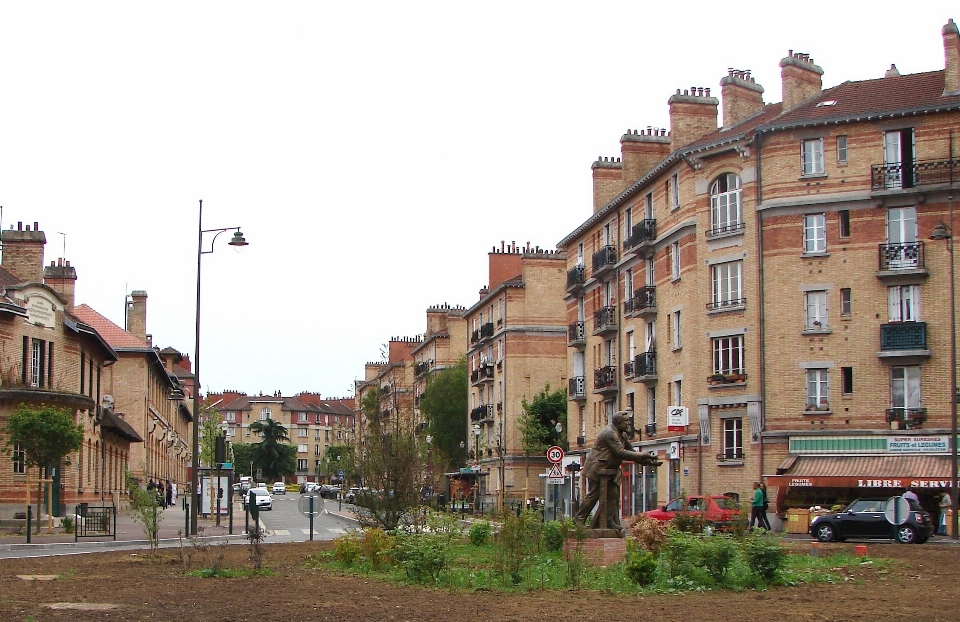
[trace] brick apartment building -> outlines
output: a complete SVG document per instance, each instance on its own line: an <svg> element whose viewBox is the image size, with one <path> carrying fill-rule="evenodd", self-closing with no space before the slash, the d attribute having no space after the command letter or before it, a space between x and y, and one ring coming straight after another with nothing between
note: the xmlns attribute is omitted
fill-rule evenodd
<svg viewBox="0 0 960 622"><path fill-rule="evenodd" d="M746 71L732 70L720 81L722 105L705 87L679 91L669 98L670 128L630 131L621 138L621 156L593 163L594 213L558 244L567 257L566 301L570 387L569 436L584 452L614 411L632 410L643 450L659 455L665 463L654 470L625 466L624 513L646 510L682 493L748 492L751 482L766 476L779 509L849 499L874 484L893 494L907 485L934 489L949 484L950 367L949 254L944 243L927 240L938 223L950 220L960 171L953 138L960 126L960 44L952 19L942 29L946 69L901 76L893 66L883 77L821 89L822 71L807 54L790 53L780 61L784 102L765 105L761 88Z"/></svg>
<svg viewBox="0 0 960 622"><path fill-rule="evenodd" d="M386 345L385 361L365 363L364 380L355 382L355 399L356 425L355 444L361 446L365 444L364 434L366 427L367 415L364 411L365 400L375 400L377 410L376 414L380 419L381 430L385 434L391 434L394 430L411 428L417 430L423 429L419 412L415 407L414 388L415 384L414 351L421 347L424 339L420 336L412 337L392 337Z"/></svg>
<svg viewBox="0 0 960 622"><path fill-rule="evenodd" d="M336 476L336 472L330 472L324 467L327 448L333 445L352 445L355 425L354 398L338 398L324 399L319 394L306 392L286 397L280 394L251 396L234 391L226 391L221 393L211 393L206 396L206 403L216 408L222 418L226 441L233 443L257 443L262 439L248 428L251 423L270 419L282 423L287 431L290 444L297 448L297 462L293 480L297 483L314 482L331 482Z"/></svg>
<svg viewBox="0 0 960 622"><path fill-rule="evenodd" d="M419 411L420 399L425 392L430 376L455 365L466 355L467 335L466 321L463 316L466 308L444 304L430 307L426 310L427 327L421 342L410 351L413 358L413 383L414 407Z"/></svg>
<svg viewBox="0 0 960 622"><path fill-rule="evenodd" d="M565 358L566 334L563 299L566 257L563 253L510 243L488 253L488 285L479 291L480 299L463 313L469 339L466 350L468 381L468 439L471 464L479 475L479 493L487 505L542 495L544 489L539 476L548 465L544 456L525 456L517 423L523 414L522 401L531 400L548 385L554 391L566 386Z"/></svg>
<svg viewBox="0 0 960 622"><path fill-rule="evenodd" d="M84 434L81 448L46 475L53 478L52 496L44 502L59 516L75 503L118 502L123 485L123 474L132 451L144 440L112 405L105 386L105 377L119 357L97 330L74 314L75 269L62 259L44 268L45 233L35 223L32 229L19 223L17 227L0 233L3 249L0 285L4 290L0 302L0 423L21 405L34 406L47 405L68 410ZM22 451L15 447L0 457L0 503L4 505L3 516L22 509L29 485L33 502L36 498L38 469L26 467Z"/></svg>

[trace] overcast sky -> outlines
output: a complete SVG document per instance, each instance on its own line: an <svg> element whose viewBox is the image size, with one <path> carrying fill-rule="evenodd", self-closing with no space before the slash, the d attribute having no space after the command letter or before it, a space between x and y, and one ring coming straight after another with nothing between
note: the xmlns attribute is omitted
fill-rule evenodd
<svg viewBox="0 0 960 622"><path fill-rule="evenodd" d="M879 77L894 62L902 74L944 69L941 26L960 12L949 2L887 3L772 4L768 2L705 3L565 3L488 1L481 3L429 2L50 2L0 3L0 227L38 222L47 237L46 263L64 255L78 271L77 304L86 303L122 326L125 295L135 289L148 291L147 325L155 344L193 354L198 200L204 200L204 229L240 226L250 245L236 254L224 234L202 264L201 380L204 390L256 393L315 391L329 397L352 395L353 382L391 337L423 333L427 306L445 303L471 306L487 281L487 252L502 241L552 248L592 213L591 163L599 156L619 156L619 138L629 129L669 126L667 98L679 88L710 87L716 95L728 67L752 70L767 102L781 101L779 62L789 49L810 54L824 70L824 86Z"/></svg>

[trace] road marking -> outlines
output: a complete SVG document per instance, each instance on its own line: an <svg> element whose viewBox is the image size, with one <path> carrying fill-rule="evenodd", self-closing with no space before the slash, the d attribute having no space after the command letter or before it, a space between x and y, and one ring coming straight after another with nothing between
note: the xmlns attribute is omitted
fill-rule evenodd
<svg viewBox="0 0 960 622"><path fill-rule="evenodd" d="M327 530L332 533L334 533L340 535L344 535L348 533L346 530L338 528L332 528Z"/></svg>
<svg viewBox="0 0 960 622"><path fill-rule="evenodd" d="M274 535L290 535L290 531L289 530L281 529L276 529L278 530L273 530L272 533Z"/></svg>

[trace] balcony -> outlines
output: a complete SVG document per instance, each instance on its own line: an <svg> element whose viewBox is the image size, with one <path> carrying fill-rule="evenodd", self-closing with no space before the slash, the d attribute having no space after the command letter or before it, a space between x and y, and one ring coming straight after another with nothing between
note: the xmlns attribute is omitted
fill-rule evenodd
<svg viewBox="0 0 960 622"><path fill-rule="evenodd" d="M493 419L493 404L483 404L471 410L470 415L471 422L477 423Z"/></svg>
<svg viewBox="0 0 960 622"><path fill-rule="evenodd" d="M414 376L418 378L424 375L429 372L433 365L433 360L429 361L425 361L418 363L414 364Z"/></svg>
<svg viewBox="0 0 960 622"><path fill-rule="evenodd" d="M488 322L480 326L479 337L481 340L486 339L490 337L494 334L494 326L492 322Z"/></svg>
<svg viewBox="0 0 960 622"><path fill-rule="evenodd" d="M931 352L927 349L926 330L926 322L900 322L880 325L880 351L877 355L881 358L910 357L929 357Z"/></svg>
<svg viewBox="0 0 960 622"><path fill-rule="evenodd" d="M617 250L615 246L611 245L606 245L597 252L592 255L592 263L593 269L592 276L596 278L613 269L617 261Z"/></svg>
<svg viewBox="0 0 960 622"><path fill-rule="evenodd" d="M648 351L636 355L634 359L634 379L637 381L653 381L657 380L656 363L656 351Z"/></svg>
<svg viewBox="0 0 960 622"><path fill-rule="evenodd" d="M595 370L594 391L598 393L605 393L617 390L617 368L614 366L605 366Z"/></svg>
<svg viewBox="0 0 960 622"><path fill-rule="evenodd" d="M472 344L476 344L480 339L480 332L479 330L475 330L471 332L470 343Z"/></svg>
<svg viewBox="0 0 960 622"><path fill-rule="evenodd" d="M569 379L568 384L568 398L572 400L583 400L586 398L585 387L585 378L582 376L574 376Z"/></svg>
<svg viewBox="0 0 960 622"><path fill-rule="evenodd" d="M567 276L567 291L575 290L583 286L586 279L585 266L579 265L568 271Z"/></svg>
<svg viewBox="0 0 960 622"><path fill-rule="evenodd" d="M708 312L736 311L744 309L746 304L746 298L730 298L732 299L712 301L706 304L706 308Z"/></svg>
<svg viewBox="0 0 960 622"><path fill-rule="evenodd" d="M617 330L616 307L612 306L607 306L597 310L594 314L594 328L593 335L599 335Z"/></svg>
<svg viewBox="0 0 960 622"><path fill-rule="evenodd" d="M652 243L656 238L656 219L645 219L634 225L629 236L624 241L624 250L632 249L638 250Z"/></svg>
<svg viewBox="0 0 960 622"><path fill-rule="evenodd" d="M708 239L722 237L740 233L745 230L745 223L741 221L739 222L730 222L725 224L713 226L712 228L706 231L705 236Z"/></svg>
<svg viewBox="0 0 960 622"><path fill-rule="evenodd" d="M577 346L584 346L586 341L585 328L585 322L579 321L569 325L568 330L568 346L574 347Z"/></svg>
<svg viewBox="0 0 960 622"><path fill-rule="evenodd" d="M492 381L494 376L494 368L493 364L489 363L482 363L478 370L478 380L481 382L488 381Z"/></svg>
<svg viewBox="0 0 960 622"><path fill-rule="evenodd" d="M635 364L634 361L629 361L631 362L624 363L624 378L632 378L634 375Z"/></svg>
<svg viewBox="0 0 960 622"><path fill-rule="evenodd" d="M960 159L948 159L946 160L932 160L916 161L912 163L876 164L871 166L872 191L894 190L939 184L949 184L952 179L957 179L960 174Z"/></svg>
<svg viewBox="0 0 960 622"><path fill-rule="evenodd" d="M655 436L657 432L656 422L650 422L645 424L644 429L644 434L649 437L651 436Z"/></svg>
<svg viewBox="0 0 960 622"><path fill-rule="evenodd" d="M922 428L922 425L926 418L926 413L927 409L922 407L911 408L905 407L895 407L886 410L886 416L887 422L891 424L891 429L915 429Z"/></svg>
<svg viewBox="0 0 960 622"><path fill-rule="evenodd" d="M878 258L879 268L877 276L881 278L886 277L895 277L907 274L927 274L925 263L923 240L907 243L885 244L879 244Z"/></svg>
<svg viewBox="0 0 960 622"><path fill-rule="evenodd" d="M632 315L643 316L656 313L656 298L655 294L656 290L655 286L646 286L635 290L632 297L624 302L624 315Z"/></svg>

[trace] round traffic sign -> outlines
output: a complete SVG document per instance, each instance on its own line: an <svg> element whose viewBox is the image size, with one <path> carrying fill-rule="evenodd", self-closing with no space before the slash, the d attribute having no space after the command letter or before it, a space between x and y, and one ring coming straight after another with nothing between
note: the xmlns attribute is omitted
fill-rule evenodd
<svg viewBox="0 0 960 622"><path fill-rule="evenodd" d="M309 517L322 514L324 506L322 497L317 492L311 492L307 493L303 493L298 501L298 509L302 515Z"/></svg>
<svg viewBox="0 0 960 622"><path fill-rule="evenodd" d="M883 509L886 520L893 525L900 525L904 523L909 519L910 507L907 500L900 496L894 496L884 502Z"/></svg>
<svg viewBox="0 0 960 622"><path fill-rule="evenodd" d="M558 464L562 462L564 456L564 452L562 448L558 446L552 446L547 450L546 455L548 461L554 464Z"/></svg>

